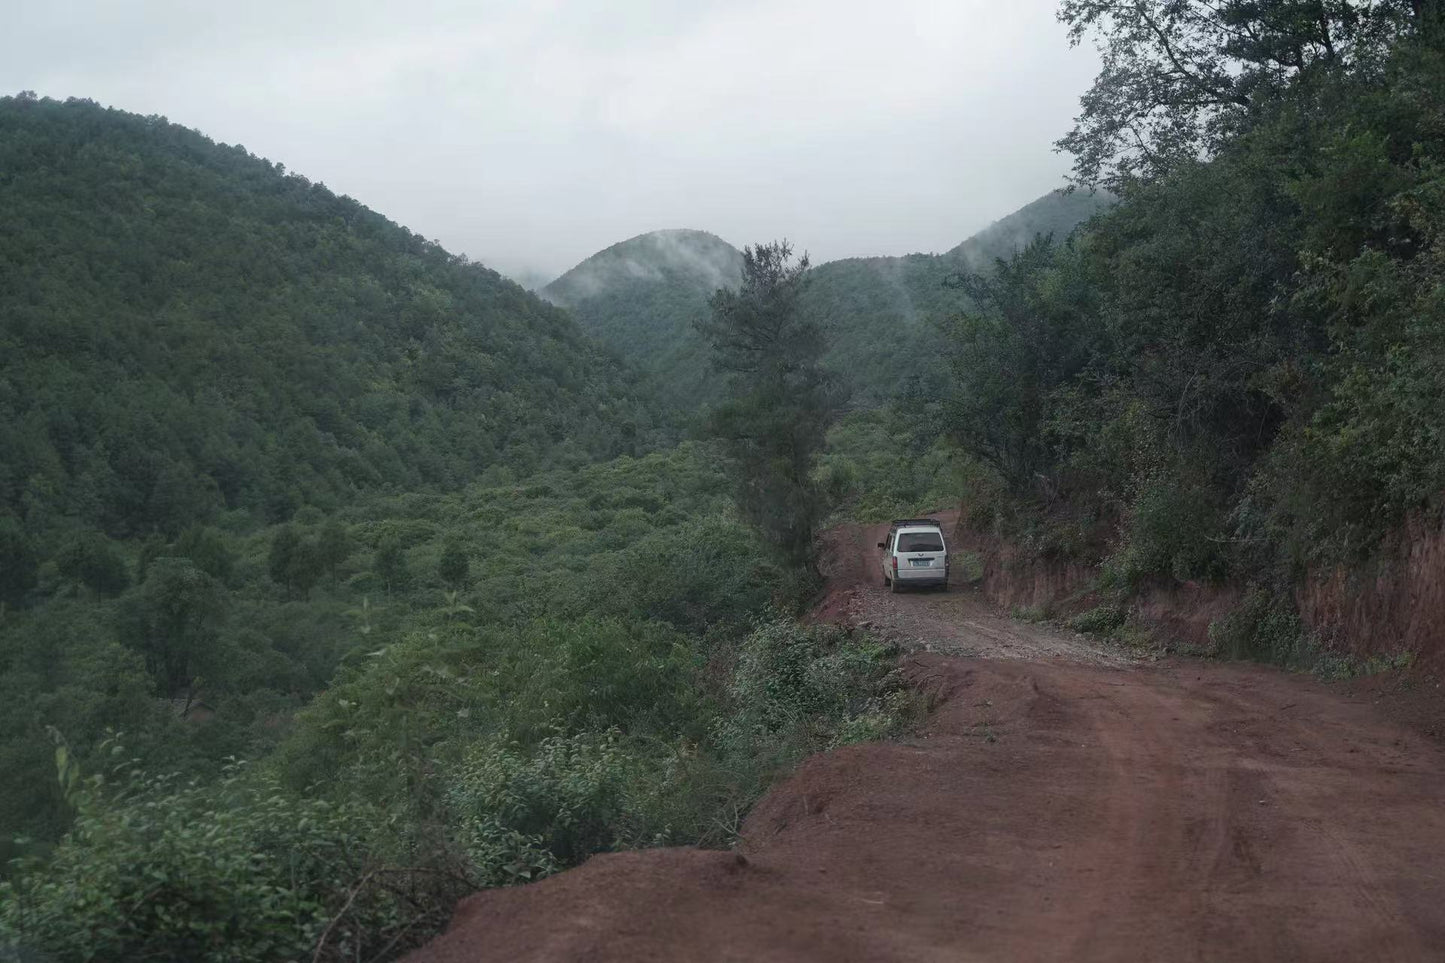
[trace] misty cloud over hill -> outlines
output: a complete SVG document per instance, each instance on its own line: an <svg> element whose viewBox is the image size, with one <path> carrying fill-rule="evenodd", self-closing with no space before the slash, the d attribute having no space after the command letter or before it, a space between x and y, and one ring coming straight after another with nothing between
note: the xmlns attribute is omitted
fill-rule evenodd
<svg viewBox="0 0 1445 963"><path fill-rule="evenodd" d="M710 292L718 287L736 284L741 275L742 259L738 250L717 236L704 231L671 228L647 233L616 244L587 259L545 287L541 294L556 303L568 305L609 293L618 285L639 281L662 283L679 282Z"/></svg>
<svg viewBox="0 0 1445 963"><path fill-rule="evenodd" d="M1071 193L1050 192L985 228L946 253L944 257L962 261L975 271L990 267L994 259L1004 257L1021 248L1039 234L1051 235L1060 242L1082 223L1115 203L1116 198L1105 192L1075 191Z"/></svg>
<svg viewBox="0 0 1445 963"><path fill-rule="evenodd" d="M741 277L742 257L739 250L711 233L679 229L651 232L616 244L584 261L538 292L546 299L571 309L583 328L633 362L649 370L670 402L688 408L712 397L719 383L707 365L707 349L693 324L708 313L707 298L719 287L736 285Z"/></svg>
<svg viewBox="0 0 1445 963"><path fill-rule="evenodd" d="M931 320L961 309L960 293L943 285L950 274L988 270L996 258L1007 257L1041 232L1061 240L1081 223L1113 202L1102 194L1051 192L997 221L945 253L838 260L815 267L805 298L807 309L821 316L831 331L832 347L826 363L849 380L862 399L891 397L910 378L930 379L942 375L930 359L937 353ZM593 255L538 292L549 301L570 308L584 329L651 373L668 399L682 406L713 399L720 383L709 369L707 349L693 323L708 313L707 299L719 286L736 284L741 272L741 252L717 236L698 230L663 230L631 238Z"/></svg>

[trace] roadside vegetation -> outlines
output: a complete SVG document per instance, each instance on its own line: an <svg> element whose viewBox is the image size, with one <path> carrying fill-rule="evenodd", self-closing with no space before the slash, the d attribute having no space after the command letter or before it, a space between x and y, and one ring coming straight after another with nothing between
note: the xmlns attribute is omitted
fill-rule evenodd
<svg viewBox="0 0 1445 963"><path fill-rule="evenodd" d="M766 785L808 752L905 731L922 707L893 671L895 653L869 634L797 622L819 586L815 534L830 519L881 520L964 504L965 524L1046 556L1100 566L1099 602L1074 627L1130 638L1127 601L1148 585L1225 581L1248 587L1240 610L1215 624L1217 654L1346 673L1306 635L1290 590L1311 569L1365 564L1408 516L1439 517L1445 472L1445 30L1438 2L1065 3L1060 14L1078 38L1099 40L1106 64L1063 145L1077 157L1076 179L1117 197L1044 206L1014 224L1062 230L989 235L1008 254L989 268L982 248L813 271L782 242L745 249L736 285L719 286L677 357L659 348L659 370L681 380L708 352L715 373L662 395L582 332L567 313L285 169L153 118L23 96L0 100L0 198L10 216L0 261L0 467L0 959L389 960L437 931L459 894L539 878L611 849L674 844L727 845Z"/></svg>
<svg viewBox="0 0 1445 963"><path fill-rule="evenodd" d="M25 946L61 958L287 959L322 948L322 958L355 959L415 944L442 924L453 900L473 888L532 880L605 850L650 844L728 845L752 801L779 772L807 753L841 742L885 736L914 720L912 697L891 674L894 653L865 635L800 627L788 617L802 604L769 548L735 514L728 479L705 447L690 445L664 453L538 476L523 486L379 499L314 524L294 522L239 536L214 530L193 539L200 562L167 545L134 584L111 599L63 590L5 618L8 764L6 824L20 830L8 883L0 883L0 928L13 954ZM328 539L345 544L333 572L297 568L286 556ZM50 693L36 684L47 659L64 681ZM200 565L229 557L222 580Z"/></svg>
<svg viewBox="0 0 1445 963"><path fill-rule="evenodd" d="M1123 199L1070 238L1038 238L989 272L956 280L969 304L944 326L952 383L945 402L946 435L994 480L969 493L970 523L1048 556L1101 565L1100 591L1117 605L1096 610L1081 628L1114 631L1129 596L1148 584L1228 580L1250 586L1244 610L1217 626L1220 653L1309 667L1324 657L1304 635L1291 590L1309 571L1368 564L1391 532L1413 515L1439 516L1445 483L1445 411L1439 403L1445 360L1445 125L1445 40L1439 4L1111 4L1070 0L1060 14L1079 38L1101 42L1106 64L1064 146L1075 155L1079 183L1105 185Z"/></svg>
<svg viewBox="0 0 1445 963"><path fill-rule="evenodd" d="M557 420L558 431L506 424L451 393L444 413L413 405L417 433L447 432L450 417L473 417L517 450L480 456L478 470L432 461L358 479L336 475L329 459L347 458L345 413L326 423L338 433L299 461L261 447L233 453L258 480L214 488L173 517L161 476L131 479L149 493L138 515L111 500L128 436L63 435L64 395L38 394L25 414L36 434L2 439L52 467L40 476L21 459L0 528L5 594L0 613L0 820L5 871L0 881L0 959L356 960L393 958L443 926L455 899L477 888L532 881L602 852L645 845L730 845L756 796L804 755L843 743L891 736L918 721L920 701L894 674L895 651L865 634L797 623L819 583L811 545L827 506L813 470L838 407L836 383L816 365L824 335L793 304L807 271L777 245L749 249L747 284L718 294L708 338L727 362L709 439L668 447L635 420L649 408L602 400L612 363L599 353L594 374L525 417ZM298 182L181 132L165 144L207 178L219 162L257 179L260 210L284 216ZM144 144L144 124L91 107L22 100L7 105L38 150L45 122L115 124L118 145ZM502 282L422 244L409 268L523 299ZM344 373L386 345L360 343L330 359L341 381L378 378L377 369ZM216 404L237 404L208 429L247 438L257 407L215 395ZM215 481L182 438L161 475ZM560 342L575 337L565 316L530 303ZM299 197L365 218L365 211L307 187ZM603 419L620 447L597 449L587 419ZM759 354L748 338L782 336L788 350ZM283 463L311 479L299 487L270 477ZM233 337L193 318L193 340ZM415 243L378 221L368 228L406 248ZM49 195L39 186L29 200L38 224ZM284 405L261 430L287 433ZM79 372L94 373L90 360L58 353ZM571 378L533 365L534 377ZM469 333L486 338L485 317Z"/></svg>

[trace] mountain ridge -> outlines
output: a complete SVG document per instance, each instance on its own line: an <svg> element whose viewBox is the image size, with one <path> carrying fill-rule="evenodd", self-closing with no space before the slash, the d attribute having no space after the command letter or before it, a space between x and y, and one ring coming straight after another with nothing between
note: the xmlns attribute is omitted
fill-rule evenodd
<svg viewBox="0 0 1445 963"><path fill-rule="evenodd" d="M610 246L585 259L543 287L544 296L565 303L593 296L602 280L597 274L622 274L635 278L656 278L667 272L691 273L712 282L714 289L737 277L741 269L741 252L712 232L689 228L665 228L644 232ZM637 260L637 255L649 254L655 255L647 264Z"/></svg>
<svg viewBox="0 0 1445 963"><path fill-rule="evenodd" d="M0 245L0 313L8 320L0 334L0 514L95 525L116 536L182 527L235 509L279 521L304 504L334 505L365 489L449 489L489 472L500 478L552 464L634 451L656 422L634 373L584 335L570 316L506 279L283 167L158 117L143 117L84 100L0 98L0 205L9 213Z"/></svg>
<svg viewBox="0 0 1445 963"><path fill-rule="evenodd" d="M1053 191L998 219L942 254L873 255L838 259L815 265L804 298L804 307L828 321L834 342L825 363L852 383L861 400L872 403L890 396L915 375L942 376L929 361L917 372L915 358L932 354L933 333L924 322L962 308L961 295L943 284L954 273L988 271L995 259L1008 256L1041 232L1059 239L1114 201L1107 195ZM741 279L741 252L713 233L696 229L675 228L643 233L605 248L576 265L538 293L571 311L586 331L652 374L664 396L676 405L687 407L717 400L722 383L709 367L707 347L692 325L707 314L707 299L717 287ZM707 269L688 270L701 262Z"/></svg>
<svg viewBox="0 0 1445 963"><path fill-rule="evenodd" d="M742 252L713 233L694 229L674 228L640 234L605 248L572 268L539 292L544 298L570 309L584 330L632 362L650 372L665 401L674 408L691 409L715 396L722 384L707 364L707 347L692 325L707 314L707 300L718 287L738 283L742 269Z"/></svg>

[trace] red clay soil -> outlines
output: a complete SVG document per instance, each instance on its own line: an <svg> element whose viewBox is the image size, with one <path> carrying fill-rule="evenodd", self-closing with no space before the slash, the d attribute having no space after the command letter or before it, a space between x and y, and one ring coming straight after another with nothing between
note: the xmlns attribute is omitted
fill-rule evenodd
<svg viewBox="0 0 1445 963"><path fill-rule="evenodd" d="M529 886L484 892L462 901L448 933L408 958L413 963L592 960L1129 960L1445 960L1445 750L1386 719L1363 693L1260 667L1176 661L1144 666L1019 654L1005 638L1003 658L989 658L990 634L971 643L981 658L922 653L908 657L908 672L943 698L924 735L904 742L855 746L816 756L755 807L737 853L671 849L598 856L581 867ZM942 619L952 599L921 594L892 597L905 616L910 602ZM976 622L981 605L960 609ZM1013 625L1023 638L1037 627Z"/></svg>

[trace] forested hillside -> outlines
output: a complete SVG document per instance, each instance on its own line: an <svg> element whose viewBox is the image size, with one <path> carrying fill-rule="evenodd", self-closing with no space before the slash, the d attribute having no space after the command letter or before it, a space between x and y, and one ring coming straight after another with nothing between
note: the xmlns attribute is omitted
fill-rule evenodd
<svg viewBox="0 0 1445 963"><path fill-rule="evenodd" d="M1051 193L1006 216L944 254L850 259L824 263L814 270L807 295L809 308L829 326L833 343L827 363L852 385L860 403L867 406L920 390L936 396L944 385L945 369L941 361L942 342L937 324L966 307L968 297L949 281L969 272L990 272L996 259L1007 258L1041 233L1062 242L1077 226L1113 202L1108 194L1079 191L1071 193Z"/></svg>
<svg viewBox="0 0 1445 963"><path fill-rule="evenodd" d="M944 258L960 262L962 267L974 271L992 270L996 259L1009 257L1041 235L1048 236L1061 243L1079 226L1117 202L1117 198L1106 190L1078 189L1066 192L1052 192L1035 200L985 228L944 254Z"/></svg>
<svg viewBox="0 0 1445 963"><path fill-rule="evenodd" d="M125 729L130 749L183 770L211 771L226 754L247 755L280 736L286 715L325 684L354 641L349 611L384 592L390 603L373 608L378 625L398 625L412 605L399 590L406 538L355 508L389 492L452 492L470 483L501 484L542 471L637 452L657 438L654 410L625 366L595 346L567 315L494 274L283 168L157 118L24 96L0 99L0 447L0 692L0 850L16 832L52 838L68 819L52 778L47 726L83 756L110 727ZM189 725L193 708L208 724Z"/></svg>
<svg viewBox="0 0 1445 963"><path fill-rule="evenodd" d="M1047 194L996 222L944 254L845 259L813 267L803 304L829 331L830 347L825 363L853 389L861 403L868 406L923 385L936 392L944 373L936 322L960 309L966 299L945 282L963 272L990 270L996 258L1008 257L1041 233L1061 241L1081 223L1113 202L1107 191ZM674 403L688 408L717 400L722 383L710 370L704 345L693 325L708 315L707 299L718 286L736 284L742 261L738 251L719 238L701 231L658 231L628 240L596 254L543 289L544 296L571 309L584 329L652 373L660 390Z"/></svg>
<svg viewBox="0 0 1445 963"><path fill-rule="evenodd" d="M707 299L719 287L737 285L743 262L739 251L715 235L696 230L665 230L648 233L611 246L582 262L539 291L548 300L570 308L583 328L628 360L651 372L670 403L690 408L716 397L720 385L709 367L706 347L693 324L708 314Z"/></svg>
<svg viewBox="0 0 1445 963"><path fill-rule="evenodd" d="M994 275L973 278L964 288L976 307L952 324L945 341L951 376L944 421L952 438L993 473L995 485L977 487L970 502L980 531L1009 534L1041 555L1103 565L1098 609L1080 624L1119 629L1134 593L1152 584L1200 581L1248 585L1247 605L1210 631L1219 650L1307 666L1327 652L1329 640L1310 636L1295 607L1302 581L1338 567L1383 578L1399 560L1380 554L1383 539L1412 516L1438 521L1445 481L1445 27L1439 4L1379 4L1290 20L1272 3L1225 14L1203 3L1186 16L1161 1L1130 7L1071 1L1062 8L1080 36L1098 31L1112 64L1129 64L1142 80L1125 87L1107 70L1084 100L1086 110L1064 143L1076 156L1076 175L1118 189L1123 203L1066 245L1031 244ZM1178 71L1167 63L1175 48L1192 51ZM1142 127L1152 133L1139 145L1120 132Z"/></svg>
<svg viewBox="0 0 1445 963"><path fill-rule="evenodd" d="M542 876L610 849L670 843L725 844L772 775L814 749L898 732L918 702L890 673L890 650L868 636L792 623L809 586L736 510L736 471L711 447L694 444L647 452L666 436L641 376L582 332L567 312L298 175L159 119L24 96L0 101L0 779L0 959L268 961L390 959L435 931L463 892ZM721 284L726 256L700 289Z"/></svg>
<svg viewBox="0 0 1445 963"><path fill-rule="evenodd" d="M458 894L538 878L614 849L671 844L727 845L767 783L810 752L908 731L924 702L895 672L897 651L866 631L799 622L819 586L819 530L829 516L876 520L961 504L962 526L1028 560L1095 571L1072 626L1129 641L1138 598L1153 588L1229 588L1240 604L1209 625L1210 654L1356 672L1299 614L1299 587L1322 569L1363 581L1389 576L1388 536L1412 517L1439 529L1445 498L1445 14L1436 2L1316 4L1063 1L1074 39L1098 39L1105 63L1064 146L1082 190L1042 198L944 254L846 260L805 269L785 243L734 248L703 232L657 232L611 247L547 287L557 307L281 167L158 119L26 96L0 100L0 960L389 960L440 928ZM672 421L691 421L699 438L669 446Z"/></svg>
<svg viewBox="0 0 1445 963"><path fill-rule="evenodd" d="M364 491L454 487L488 472L497 480L551 465L639 450L652 436L654 420L622 367L592 347L570 318L491 271L458 258L358 204L271 163L164 121L100 108L90 102L0 99L0 276L0 512L38 530L83 525L116 536L178 532L232 510L279 522L303 505L336 506Z"/></svg>

